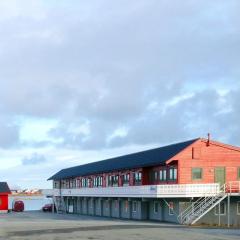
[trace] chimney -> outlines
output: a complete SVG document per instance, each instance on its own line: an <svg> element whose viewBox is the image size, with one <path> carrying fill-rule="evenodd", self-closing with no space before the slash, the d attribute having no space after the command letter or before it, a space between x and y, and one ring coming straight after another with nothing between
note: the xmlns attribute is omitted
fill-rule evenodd
<svg viewBox="0 0 240 240"><path fill-rule="evenodd" d="M210 133L208 133L208 138L206 146L207 144L207 147L210 146Z"/></svg>

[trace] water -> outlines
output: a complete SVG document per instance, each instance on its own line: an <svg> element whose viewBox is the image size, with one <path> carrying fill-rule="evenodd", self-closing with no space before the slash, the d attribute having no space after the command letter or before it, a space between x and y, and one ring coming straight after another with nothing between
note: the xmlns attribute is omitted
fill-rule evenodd
<svg viewBox="0 0 240 240"><path fill-rule="evenodd" d="M52 202L52 198L48 198L45 196L44 195L40 196L16 196L10 195L9 198L9 209L11 210L13 207L13 201L20 200L24 202L24 210L27 211L32 211L41 210L44 205L47 204L51 204Z"/></svg>

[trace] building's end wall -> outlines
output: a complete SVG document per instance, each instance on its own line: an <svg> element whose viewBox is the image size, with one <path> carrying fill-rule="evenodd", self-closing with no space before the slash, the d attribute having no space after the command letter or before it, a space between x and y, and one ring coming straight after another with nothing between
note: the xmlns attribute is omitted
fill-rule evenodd
<svg viewBox="0 0 240 240"><path fill-rule="evenodd" d="M178 179L178 183L182 184L203 183L215 183L215 167L225 167L225 177L226 182L233 181L239 181L238 174L238 169L240 166L240 152L232 149L210 143L208 147L206 142L199 140L191 146L187 148L182 152L176 156L178 163L179 175ZM203 168L203 173L201 180L192 180L192 168Z"/></svg>

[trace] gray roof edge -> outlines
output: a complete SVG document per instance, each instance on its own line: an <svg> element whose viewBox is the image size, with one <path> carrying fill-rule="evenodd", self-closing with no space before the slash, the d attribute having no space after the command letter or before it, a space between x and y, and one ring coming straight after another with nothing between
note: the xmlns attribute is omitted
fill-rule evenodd
<svg viewBox="0 0 240 240"><path fill-rule="evenodd" d="M75 166L63 169L62 169L53 175L49 178L46 180L58 180L62 179L61 177L57 177L60 173L65 171L68 170L74 169L78 167L90 165L95 163L99 163L111 160L114 160L118 158L125 157L133 155L138 154L149 152L160 149L164 149L164 148L176 146L180 144L184 144L189 142L189 144L180 151L172 156L173 157L183 150L187 147L191 145L196 142L196 141L202 139L200 138L196 138L190 140L176 143L160 147L146 150L138 152L130 153L131 154L122 155L115 157L103 160L92 162L85 164ZM155 166L160 163L155 162L157 163L155 164L148 164L150 165L144 164L140 166L135 166L138 167L150 167ZM115 168L117 169L112 169L112 171L122 170L125 168ZM74 175L66 177L67 178L75 177L77 176L75 173ZM92 171L94 172L91 174L103 173L102 171L96 172ZM107 172L111 172L109 171L104 171ZM168 160L167 158L166 160Z"/></svg>

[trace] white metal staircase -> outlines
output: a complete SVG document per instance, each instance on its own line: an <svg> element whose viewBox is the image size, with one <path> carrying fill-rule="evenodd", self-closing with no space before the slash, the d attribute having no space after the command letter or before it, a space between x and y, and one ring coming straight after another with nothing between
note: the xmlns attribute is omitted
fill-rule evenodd
<svg viewBox="0 0 240 240"><path fill-rule="evenodd" d="M231 182L227 184L225 184L220 187L220 192L212 196L208 196L199 198L196 202L194 202L187 208L178 216L178 219L181 224L187 224L191 225L194 224L206 214L216 206L221 203L221 201L225 199L228 195L229 194L231 195L235 193L240 193L240 182Z"/></svg>
<svg viewBox="0 0 240 240"><path fill-rule="evenodd" d="M58 197L54 197L53 200L54 204L56 208L57 213L66 213L66 209L67 211L66 206L64 200L62 196Z"/></svg>

